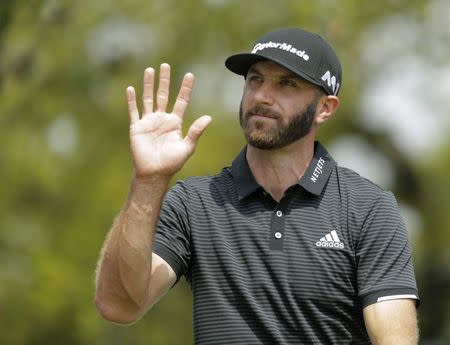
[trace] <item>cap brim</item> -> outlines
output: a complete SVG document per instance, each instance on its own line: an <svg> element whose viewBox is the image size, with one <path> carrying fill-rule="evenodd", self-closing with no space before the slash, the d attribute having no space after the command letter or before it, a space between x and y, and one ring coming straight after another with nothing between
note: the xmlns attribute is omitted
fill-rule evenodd
<svg viewBox="0 0 450 345"><path fill-rule="evenodd" d="M237 74L241 75L246 76L249 69L253 64L259 61L268 60L267 57L262 56L257 54L241 53L243 54L236 54L231 56L227 58L225 62L225 66L231 71Z"/></svg>
<svg viewBox="0 0 450 345"><path fill-rule="evenodd" d="M308 75L301 71L292 69L292 67L280 60L275 57L262 56L257 54L247 53L243 53L241 54L236 54L229 57L225 60L225 66L231 71L237 74L241 75L246 76L249 69L253 64L259 61L268 60L275 62L280 65L291 71L297 75L313 84L323 88L321 84Z"/></svg>

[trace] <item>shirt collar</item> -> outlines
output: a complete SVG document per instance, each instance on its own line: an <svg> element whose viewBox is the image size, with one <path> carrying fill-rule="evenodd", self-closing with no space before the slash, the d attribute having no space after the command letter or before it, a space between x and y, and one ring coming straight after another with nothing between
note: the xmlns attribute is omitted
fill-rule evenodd
<svg viewBox="0 0 450 345"><path fill-rule="evenodd" d="M302 178L297 183L307 191L315 195L320 195L327 182L336 163L334 160L320 143L317 140L315 143L314 154L312 159ZM233 162L231 169L232 175L238 192L239 200L243 199L256 191L262 187L257 183L248 165L246 155L247 147L245 147L239 154Z"/></svg>
<svg viewBox="0 0 450 345"><path fill-rule="evenodd" d="M235 183L238 192L239 200L243 199L257 190L262 187L257 183L249 167L246 157L247 146L246 145L233 162L231 167L233 179Z"/></svg>
<svg viewBox="0 0 450 345"><path fill-rule="evenodd" d="M314 155L307 169L304 174L301 178L298 183L302 187L309 192L315 195L320 195L322 192L331 174L333 169L336 164L334 160L331 156L321 144L317 140L315 143Z"/></svg>

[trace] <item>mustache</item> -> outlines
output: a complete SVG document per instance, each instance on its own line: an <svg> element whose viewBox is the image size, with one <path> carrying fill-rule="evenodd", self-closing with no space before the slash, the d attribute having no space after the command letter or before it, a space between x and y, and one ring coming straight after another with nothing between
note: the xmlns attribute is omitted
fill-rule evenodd
<svg viewBox="0 0 450 345"><path fill-rule="evenodd" d="M276 119L281 117L281 114L267 107L260 105L256 105L248 110L247 113L248 116L255 115L260 115Z"/></svg>

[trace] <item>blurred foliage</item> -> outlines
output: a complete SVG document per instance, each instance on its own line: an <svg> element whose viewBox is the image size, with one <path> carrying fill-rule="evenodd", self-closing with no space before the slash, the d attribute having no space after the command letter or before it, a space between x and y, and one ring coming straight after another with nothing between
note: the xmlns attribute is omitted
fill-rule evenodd
<svg viewBox="0 0 450 345"><path fill-rule="evenodd" d="M158 0L98 1L38 0L0 0L0 178L3 182L0 199L0 343L10 345L73 344L188 344L192 342L192 303L189 288L182 281L139 322L127 328L107 323L98 316L93 305L93 279L96 262L103 239L126 196L132 170L128 147L128 121L124 91L127 85L135 85L139 95L142 73L145 67L169 62L173 69L172 91L176 91L183 73L193 68L198 82L186 122L204 113L212 114L215 120L201 140L196 153L176 178L204 174L213 174L231 162L244 143L237 120L241 84L223 66L224 57L234 52L247 50L260 34L275 27L300 26L324 35L335 47L343 62L344 78L339 116L321 130L320 138L325 144L336 137L358 133L387 156L395 168L395 183L392 189L400 200L418 209L424 230L414 238L415 262L422 303L419 312L423 344L450 344L450 272L448 252L450 216L450 146L448 141L431 154L413 159L405 156L385 133L364 129L357 120L360 91L367 78L357 42L368 27L388 16L405 13L421 20L429 0L382 0L362 3L356 0L328 1L248 1L216 0L192 1ZM238 98L231 104L226 100L234 95ZM428 54L424 48L416 54Z"/></svg>

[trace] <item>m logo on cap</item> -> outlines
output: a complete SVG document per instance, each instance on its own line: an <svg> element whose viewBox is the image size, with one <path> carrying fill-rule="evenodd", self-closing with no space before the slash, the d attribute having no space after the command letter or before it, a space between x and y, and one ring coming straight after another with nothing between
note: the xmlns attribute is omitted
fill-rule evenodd
<svg viewBox="0 0 450 345"><path fill-rule="evenodd" d="M330 74L332 73L328 70L321 78L322 80L327 82L328 87L331 87L332 90L334 95L336 95L339 89L340 85L337 81L336 77L333 75Z"/></svg>

